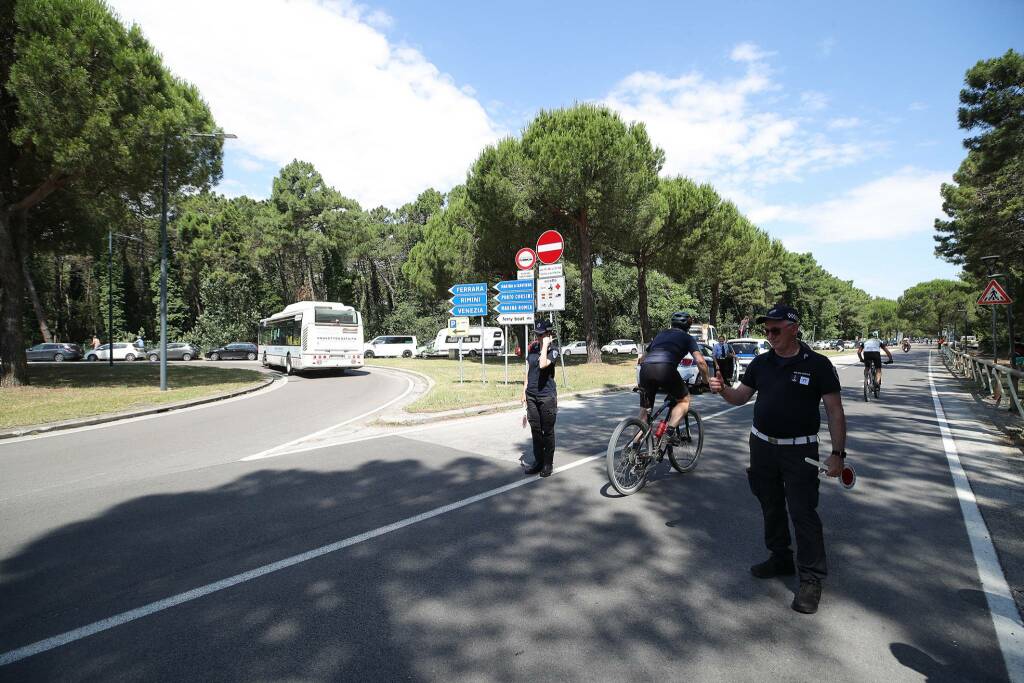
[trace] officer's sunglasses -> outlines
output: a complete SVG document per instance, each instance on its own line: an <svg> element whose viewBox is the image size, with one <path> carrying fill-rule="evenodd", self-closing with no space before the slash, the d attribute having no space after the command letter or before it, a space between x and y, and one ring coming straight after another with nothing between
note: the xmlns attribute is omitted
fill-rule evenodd
<svg viewBox="0 0 1024 683"><path fill-rule="evenodd" d="M764 327L764 334L768 337L772 336L779 335L785 327L781 326L779 327Z"/></svg>

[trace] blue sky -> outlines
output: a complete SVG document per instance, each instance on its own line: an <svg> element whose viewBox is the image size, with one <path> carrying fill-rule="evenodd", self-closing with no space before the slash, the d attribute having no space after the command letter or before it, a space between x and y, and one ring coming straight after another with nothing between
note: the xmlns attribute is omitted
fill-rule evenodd
<svg viewBox="0 0 1024 683"><path fill-rule="evenodd" d="M198 84L222 127L240 135L226 153L224 193L266 197L279 166L296 157L312 161L336 188L367 206L398 206L430 185L444 191L460 181L482 146L505 134L517 135L538 110L585 101L602 102L647 125L654 142L666 149L666 175L681 174L712 183L760 226L795 250L812 252L827 269L876 295L894 297L919 280L955 276L956 268L933 257L932 220L940 215L939 188L964 157L955 113L964 72L977 61L1024 48L1024 2L863 2L840 5L820 2L622 3L338 2L259 0L228 2L116 0L111 5L128 21L137 21L177 75Z"/></svg>

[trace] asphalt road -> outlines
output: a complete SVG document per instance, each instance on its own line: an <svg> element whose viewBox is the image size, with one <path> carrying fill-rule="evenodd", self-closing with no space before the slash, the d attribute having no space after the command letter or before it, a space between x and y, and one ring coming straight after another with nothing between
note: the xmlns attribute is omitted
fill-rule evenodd
<svg viewBox="0 0 1024 683"><path fill-rule="evenodd" d="M881 402L864 404L857 367L840 370L851 433L848 448L860 478L853 493L824 483L821 503L831 570L818 615L799 615L789 608L795 580L753 580L746 567L763 558L759 510L744 477L751 406L732 409L715 396L700 396L695 404L708 419L704 455L697 471L684 477L662 468L643 492L624 499L609 491L601 455L614 422L635 408L635 397L623 394L562 402L556 466L576 464L547 479L524 478L518 461L530 440L516 413L491 415L354 440L348 435L306 451L301 441L264 460L241 459L342 421L402 393L404 381L383 373L296 381L270 394L192 413L0 446L0 655L42 641L49 649L0 668L1 680L849 680L1008 680L1008 675L949 470L930 393L927 351L913 351L887 369ZM972 426L969 407L937 365L936 378L967 473L983 482L979 500L996 540L1021 528L1004 490L1020 490L1020 466L973 457L990 446L990 435ZM1001 559L1012 584L1021 561L1009 541Z"/></svg>

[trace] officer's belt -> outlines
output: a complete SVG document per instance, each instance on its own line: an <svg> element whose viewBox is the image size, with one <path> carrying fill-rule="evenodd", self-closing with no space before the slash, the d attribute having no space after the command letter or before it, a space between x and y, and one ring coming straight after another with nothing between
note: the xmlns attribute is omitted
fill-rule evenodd
<svg viewBox="0 0 1024 683"><path fill-rule="evenodd" d="M774 445L804 445L818 442L818 435L803 436L791 438L777 438L769 436L761 432L752 426L751 433L757 437L765 441Z"/></svg>

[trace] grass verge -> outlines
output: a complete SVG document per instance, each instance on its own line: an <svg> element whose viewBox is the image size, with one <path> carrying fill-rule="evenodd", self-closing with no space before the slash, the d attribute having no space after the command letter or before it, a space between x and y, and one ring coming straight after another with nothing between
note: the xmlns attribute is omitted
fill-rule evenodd
<svg viewBox="0 0 1024 683"><path fill-rule="evenodd" d="M504 384L505 368L504 359L488 358L485 367L485 376L479 359L463 361L462 370L464 381L460 382L459 362L445 359L378 359L371 360L367 365L413 370L431 377L435 383L434 388L405 408L410 412L435 412L481 405L489 405L515 400L522 395L525 370L524 361L510 357L508 365L508 384ZM616 359L606 359L602 364L588 364L579 359L566 359L564 381L562 367L557 368L556 381L560 393L614 387L635 382L635 356L624 356Z"/></svg>
<svg viewBox="0 0 1024 683"><path fill-rule="evenodd" d="M188 365L168 365L168 392L159 391L159 364L120 362L111 367L104 363L65 363L57 365L29 365L30 386L0 389L0 429L4 429L93 416L205 397L254 385L262 379L259 372L246 369L227 369Z"/></svg>

